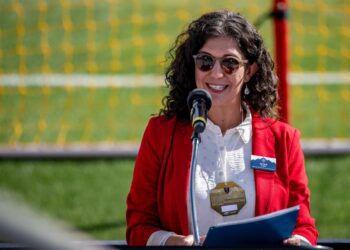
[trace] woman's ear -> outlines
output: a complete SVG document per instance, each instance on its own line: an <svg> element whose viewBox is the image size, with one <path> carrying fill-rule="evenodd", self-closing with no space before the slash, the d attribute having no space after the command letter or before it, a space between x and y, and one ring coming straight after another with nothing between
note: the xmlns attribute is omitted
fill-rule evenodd
<svg viewBox="0 0 350 250"><path fill-rule="evenodd" d="M255 61L253 64L247 64L246 69L244 80L244 82L248 82L251 78L256 72L258 69L258 67Z"/></svg>

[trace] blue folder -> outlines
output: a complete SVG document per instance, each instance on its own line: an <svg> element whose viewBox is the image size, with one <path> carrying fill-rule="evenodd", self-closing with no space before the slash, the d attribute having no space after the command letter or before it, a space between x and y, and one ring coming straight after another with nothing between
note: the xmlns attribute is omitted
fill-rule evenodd
<svg viewBox="0 0 350 250"><path fill-rule="evenodd" d="M214 226L209 229L205 240L202 246L209 247L235 247L258 246L281 246L283 241L291 236L295 226L300 207L298 206L292 207L268 214L248 219L223 223Z"/></svg>

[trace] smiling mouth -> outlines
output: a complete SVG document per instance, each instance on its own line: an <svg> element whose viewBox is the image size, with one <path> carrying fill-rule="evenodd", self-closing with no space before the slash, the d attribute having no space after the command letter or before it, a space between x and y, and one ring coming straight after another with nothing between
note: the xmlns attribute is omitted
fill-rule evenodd
<svg viewBox="0 0 350 250"><path fill-rule="evenodd" d="M215 92L221 92L225 90L228 86L229 85L222 85L212 84L206 83L207 87L211 90Z"/></svg>

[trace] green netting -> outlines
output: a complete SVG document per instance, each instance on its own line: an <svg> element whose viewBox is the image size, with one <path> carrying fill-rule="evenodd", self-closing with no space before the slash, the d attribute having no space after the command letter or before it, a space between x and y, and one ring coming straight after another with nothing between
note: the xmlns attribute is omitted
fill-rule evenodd
<svg viewBox="0 0 350 250"><path fill-rule="evenodd" d="M6 145L25 144L51 144L64 145L68 143L133 142L139 141L150 114L157 113L161 104L161 98L166 93L166 89L157 85L145 88L143 80L129 82L131 87L99 87L100 82L91 81L91 85L82 87L68 77L79 74L90 75L140 76L147 75L161 76L164 71L166 53L176 37L190 20L207 11L225 8L239 12L252 22L272 8L270 1L219 1L187 0L177 1L167 0L121 1L66 0L58 1L40 0L14 1L0 0L0 144ZM306 74L330 73L348 75L350 70L349 58L350 22L348 1L332 0L322 1L290 1L289 7L291 72ZM311 85L307 82L291 86L291 112L293 125L301 129L303 137L350 138L350 93L349 76L340 81L336 76L333 82L323 82L322 76L317 85ZM258 28L273 56L273 43L272 24L270 20ZM65 76L67 80L58 86L50 85L52 78ZM19 77L14 85L10 85L4 80L6 76ZM30 82L26 76L38 74L41 82Z"/></svg>

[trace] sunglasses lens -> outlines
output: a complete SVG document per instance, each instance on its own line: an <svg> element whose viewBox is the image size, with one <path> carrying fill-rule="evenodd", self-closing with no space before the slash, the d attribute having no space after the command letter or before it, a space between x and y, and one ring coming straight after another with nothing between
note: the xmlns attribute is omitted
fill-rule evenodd
<svg viewBox="0 0 350 250"><path fill-rule="evenodd" d="M230 57L222 59L221 65L226 74L231 74L237 70L239 66L240 63L239 62L237 59Z"/></svg>
<svg viewBox="0 0 350 250"><path fill-rule="evenodd" d="M211 69L213 68L214 62L213 58L208 55L198 55L195 59L195 63L199 70L207 72L206 71L212 70Z"/></svg>
<svg viewBox="0 0 350 250"><path fill-rule="evenodd" d="M209 55L205 54L201 54L194 56L195 62L196 67L200 70L204 72L210 71L214 66L216 59L213 57ZM226 57L222 58L216 58L220 60L221 69L222 68L226 74L231 74L233 73L240 67L241 63L239 60L233 57Z"/></svg>

